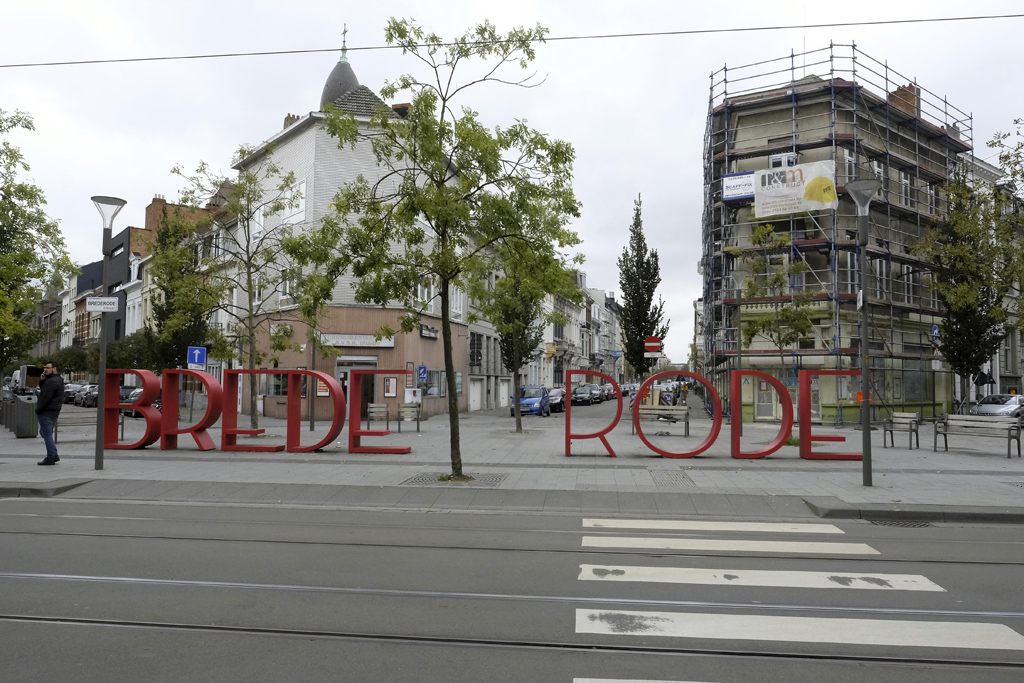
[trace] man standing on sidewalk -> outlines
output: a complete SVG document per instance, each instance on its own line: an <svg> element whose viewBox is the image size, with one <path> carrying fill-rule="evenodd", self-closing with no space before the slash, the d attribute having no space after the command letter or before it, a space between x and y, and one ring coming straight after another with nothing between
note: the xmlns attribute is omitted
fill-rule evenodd
<svg viewBox="0 0 1024 683"><path fill-rule="evenodd" d="M36 410L39 432L46 446L46 457L37 464L47 466L56 464L60 460L53 437L53 426L64 404L64 380L58 372L56 364L49 361L43 368Z"/></svg>

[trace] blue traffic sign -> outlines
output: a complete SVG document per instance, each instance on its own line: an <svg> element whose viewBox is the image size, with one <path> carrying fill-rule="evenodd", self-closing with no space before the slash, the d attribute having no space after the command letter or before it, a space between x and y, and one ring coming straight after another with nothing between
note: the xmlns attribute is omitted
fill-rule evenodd
<svg viewBox="0 0 1024 683"><path fill-rule="evenodd" d="M187 365L206 365L207 355L207 349L204 347L193 347L189 346L187 354Z"/></svg>
<svg viewBox="0 0 1024 683"><path fill-rule="evenodd" d="M932 326L931 333L932 337L934 340L938 340L939 336L939 328L937 324Z"/></svg>
<svg viewBox="0 0 1024 683"><path fill-rule="evenodd" d="M614 358L618 358L622 356L622 351L620 350L613 350L612 354Z"/></svg>
<svg viewBox="0 0 1024 683"><path fill-rule="evenodd" d="M427 380L427 366L421 364L418 368L418 380Z"/></svg>

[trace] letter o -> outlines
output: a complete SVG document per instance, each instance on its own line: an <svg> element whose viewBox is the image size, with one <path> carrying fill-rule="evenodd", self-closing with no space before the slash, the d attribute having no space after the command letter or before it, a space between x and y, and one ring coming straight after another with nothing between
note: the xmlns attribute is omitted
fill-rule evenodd
<svg viewBox="0 0 1024 683"><path fill-rule="evenodd" d="M633 406L633 420L638 435L644 444L650 449L663 457L676 458L687 458L694 457L707 450L716 440L719 435L722 424L722 406L719 394L713 385L701 375L695 373L674 371L665 371L648 378L640 387L637 392L637 396L643 396L645 392L656 379L667 376L685 376L696 380L709 390L713 399L714 415L712 427L707 437L693 450L676 453L661 449L653 445L645 436L640 425L639 414L640 402L635 402Z"/></svg>

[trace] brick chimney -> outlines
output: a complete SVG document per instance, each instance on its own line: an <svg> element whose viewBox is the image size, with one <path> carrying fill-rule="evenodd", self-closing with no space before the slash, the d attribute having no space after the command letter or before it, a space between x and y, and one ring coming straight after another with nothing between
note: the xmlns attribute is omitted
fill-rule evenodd
<svg viewBox="0 0 1024 683"><path fill-rule="evenodd" d="M290 113L284 118L283 129L287 129L302 117Z"/></svg>
<svg viewBox="0 0 1024 683"><path fill-rule="evenodd" d="M905 86L901 86L888 95L888 101L890 105L914 116L920 117L921 113L920 98L920 87L912 83Z"/></svg>

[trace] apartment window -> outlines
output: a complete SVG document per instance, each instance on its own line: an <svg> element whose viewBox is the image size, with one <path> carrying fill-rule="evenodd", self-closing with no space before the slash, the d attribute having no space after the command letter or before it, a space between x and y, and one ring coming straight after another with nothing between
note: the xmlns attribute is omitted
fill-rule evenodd
<svg viewBox="0 0 1024 683"><path fill-rule="evenodd" d="M910 206L912 203L912 184L910 174L904 171L900 171L900 181L901 185L900 192L900 203L906 206Z"/></svg>
<svg viewBox="0 0 1024 683"><path fill-rule="evenodd" d="M846 177L847 181L857 179L858 175L857 162L857 155L852 150L844 150L844 176Z"/></svg>
<svg viewBox="0 0 1024 683"><path fill-rule="evenodd" d="M282 218L289 221L301 221L305 219L306 194L306 181L302 180L297 182L293 188L285 193L284 197L285 203L289 205L283 211Z"/></svg>
<svg viewBox="0 0 1024 683"><path fill-rule="evenodd" d="M780 168L796 166L799 162L797 153L787 153L785 154L781 154L771 155L769 158L769 168Z"/></svg>
<svg viewBox="0 0 1024 683"><path fill-rule="evenodd" d="M937 201L936 192L936 185L933 183L929 183L925 190L927 211L929 215L934 215L936 212Z"/></svg>
<svg viewBox="0 0 1024 683"><path fill-rule="evenodd" d="M449 291L449 296L450 310L453 318L461 318L464 310L463 299L464 296L462 291L458 287L450 286Z"/></svg>
<svg viewBox="0 0 1024 683"><path fill-rule="evenodd" d="M882 259L874 259L874 273L876 281L876 297L880 299L885 299L888 297L890 282L889 284L890 266L889 261Z"/></svg>
<svg viewBox="0 0 1024 683"><path fill-rule="evenodd" d="M882 200L886 200L886 194L888 183L887 175L883 164L877 161L872 161L872 170L874 177L882 184L879 190L876 194L876 198Z"/></svg>
<svg viewBox="0 0 1024 683"><path fill-rule="evenodd" d="M470 333L469 356L469 366L478 368L482 365L483 347L483 335L473 332Z"/></svg>

